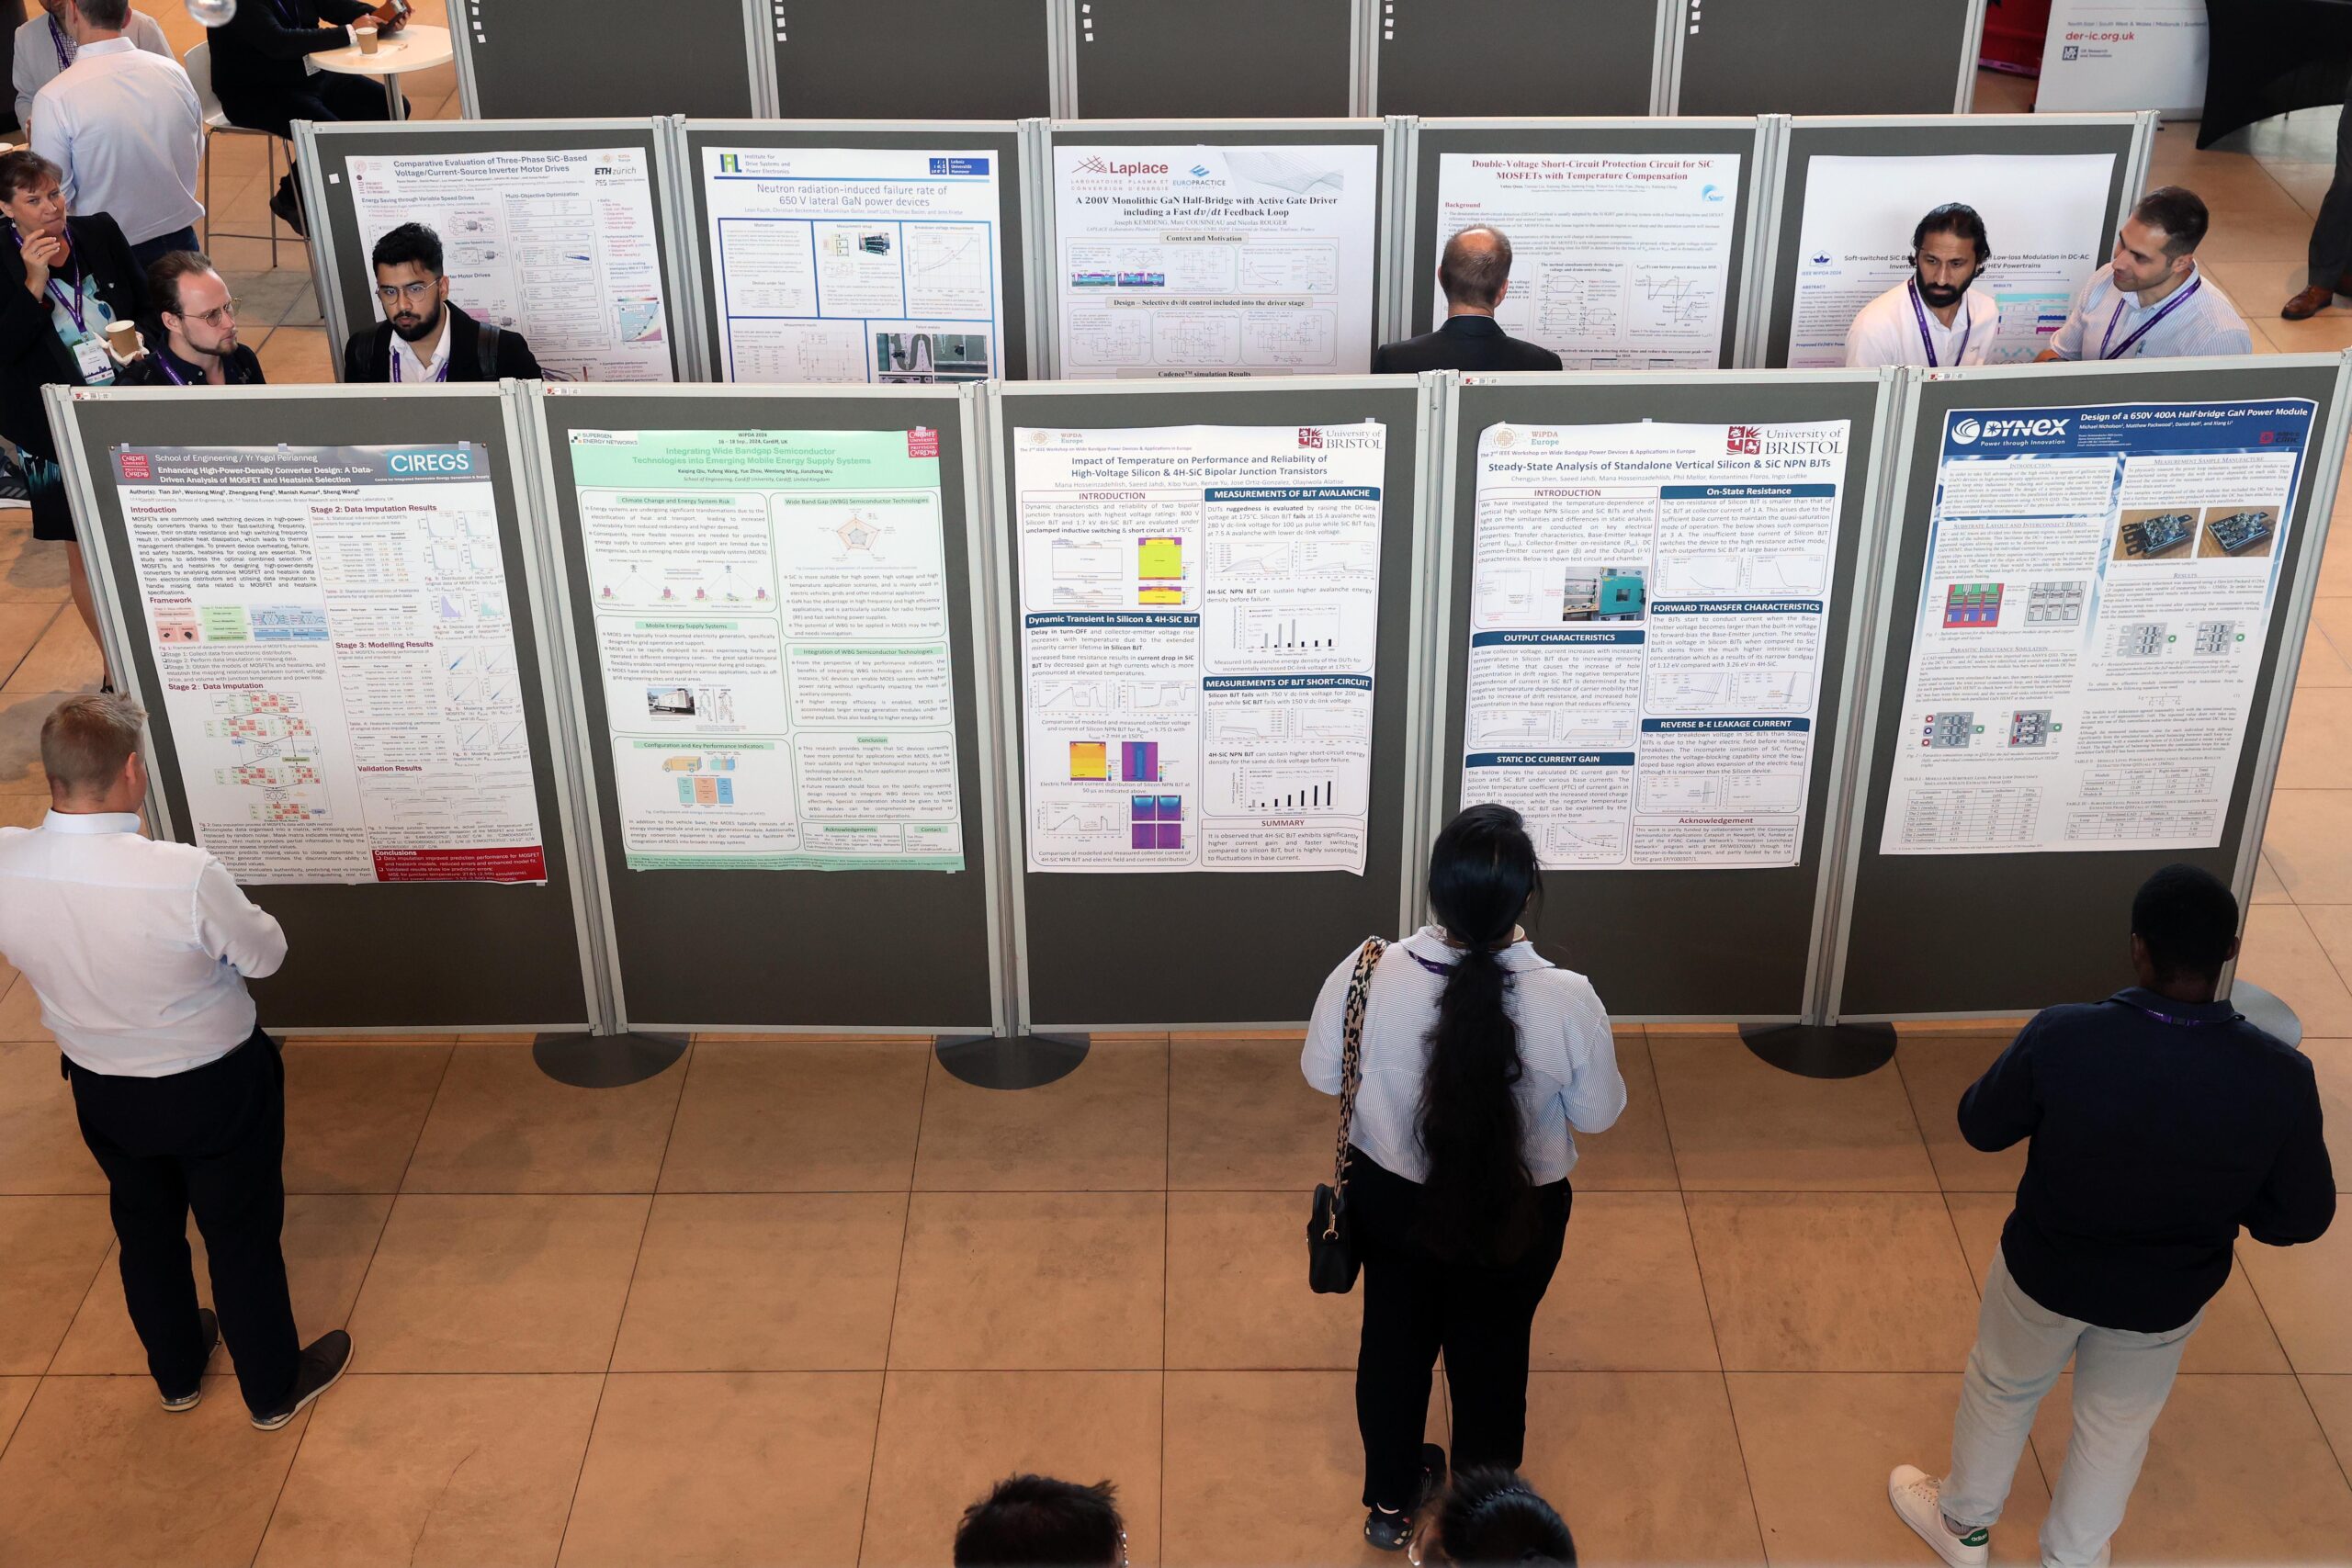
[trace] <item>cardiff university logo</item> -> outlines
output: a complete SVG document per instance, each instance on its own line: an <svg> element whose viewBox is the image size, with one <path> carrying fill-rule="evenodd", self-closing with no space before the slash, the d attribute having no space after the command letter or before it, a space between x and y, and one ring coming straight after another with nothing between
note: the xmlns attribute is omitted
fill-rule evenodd
<svg viewBox="0 0 2352 1568"><path fill-rule="evenodd" d="M1730 425L1726 431L1726 454L1761 456L1763 447L1761 429L1758 427L1743 425Z"/></svg>

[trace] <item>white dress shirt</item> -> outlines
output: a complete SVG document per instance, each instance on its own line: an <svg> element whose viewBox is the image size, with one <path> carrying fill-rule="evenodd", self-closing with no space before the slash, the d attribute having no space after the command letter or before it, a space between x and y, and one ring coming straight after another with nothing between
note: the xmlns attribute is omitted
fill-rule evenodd
<svg viewBox="0 0 2352 1568"><path fill-rule="evenodd" d="M2141 307L2136 293L2117 291L2110 265L2098 269L2076 294L2068 317L2050 344L2063 360L2251 355L2252 331L2240 312L2214 280L2193 265L2188 280L2151 307ZM2133 335L2145 324L2149 329L2133 343Z"/></svg>
<svg viewBox="0 0 2352 1568"><path fill-rule="evenodd" d="M1907 281L1876 298L1858 314L1848 333L1846 364L1851 368L1928 365L1928 342L1934 344L1936 364L1942 368L1986 364L2000 325L2000 306L1988 293L1973 288L1965 291L1951 325L1944 325L1933 310L1921 305L1928 336L1924 343L1912 306L1911 285Z"/></svg>
<svg viewBox="0 0 2352 1568"><path fill-rule="evenodd" d="M1514 1090L1521 1107L1524 1156L1535 1184L1566 1179L1578 1157L1570 1128L1596 1134L1612 1125L1627 1103L1608 1015L1586 976L1555 966L1521 940L1498 955L1509 976L1504 1008L1516 1027L1523 1073ZM1418 1107L1446 972L1460 955L1431 927L1426 927L1387 949L1375 968L1368 991L1351 1143L1384 1168L1414 1182L1425 1181L1429 1168L1419 1129ZM1302 1056L1302 1068L1310 1086L1333 1096L1341 1089L1344 1011L1357 957L1352 952L1327 979L1317 1002Z"/></svg>
<svg viewBox="0 0 2352 1568"><path fill-rule="evenodd" d="M217 1061L251 1036L257 1016L243 980L277 970L288 948L277 920L248 901L228 871L201 847L146 840L132 814L63 814L51 810L39 829L0 829L0 950L31 984L42 1005L42 1020L68 1057L89 1072L157 1078Z"/></svg>
<svg viewBox="0 0 2352 1568"><path fill-rule="evenodd" d="M62 28L44 9L21 25L16 31L12 71L17 118L20 128L30 129L34 99L40 89L62 72L77 53L69 37L64 41L65 62L60 62L58 39L63 36ZM125 35L139 50L168 59L175 58L160 24L152 17L135 9L130 12Z"/></svg>
<svg viewBox="0 0 2352 1568"><path fill-rule="evenodd" d="M178 62L142 51L126 36L83 45L74 64L41 88L34 100L31 148L63 170L62 189L69 210L85 215L104 212L113 217L133 246L193 224L204 214L197 195L202 115L193 85Z"/></svg>
<svg viewBox="0 0 2352 1568"><path fill-rule="evenodd" d="M445 305L442 330L430 357L420 358L414 345L394 332L391 347L398 363L401 382L404 385L421 385L433 384L448 360L452 333Z"/></svg>

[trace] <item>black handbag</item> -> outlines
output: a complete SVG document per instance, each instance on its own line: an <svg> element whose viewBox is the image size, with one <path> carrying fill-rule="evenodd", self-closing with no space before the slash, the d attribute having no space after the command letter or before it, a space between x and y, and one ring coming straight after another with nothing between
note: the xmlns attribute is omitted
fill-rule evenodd
<svg viewBox="0 0 2352 1568"><path fill-rule="evenodd" d="M1343 1017L1342 1083L1332 1182L1316 1187L1307 1231L1310 1289L1317 1293L1343 1294L1352 1291L1361 1268L1346 1211L1345 1189L1353 1110L1361 1080L1362 1038L1369 982L1386 944L1375 936L1363 944L1349 987Z"/></svg>

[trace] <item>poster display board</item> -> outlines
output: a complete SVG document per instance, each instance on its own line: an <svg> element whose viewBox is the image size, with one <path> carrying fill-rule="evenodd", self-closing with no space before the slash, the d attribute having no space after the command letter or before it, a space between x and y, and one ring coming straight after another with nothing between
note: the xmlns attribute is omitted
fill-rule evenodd
<svg viewBox="0 0 2352 1568"><path fill-rule="evenodd" d="M1371 112L1360 99L1359 52L1364 17L1357 0L1056 0L1065 10L1066 35L1072 42L1074 107L1065 111L1091 118L1327 117Z"/></svg>
<svg viewBox="0 0 2352 1568"><path fill-rule="evenodd" d="M1899 727L1914 743L1898 746L1880 849L1886 855L2207 849L2219 845L2280 582L2284 547L2312 434L2315 401L2290 398L2225 402L2143 402L2041 409L2024 414L1964 407L1947 412L1937 445L1938 470Z"/></svg>
<svg viewBox="0 0 2352 1568"><path fill-rule="evenodd" d="M1493 424L1478 432L1461 802L1503 801L1522 813L1546 868L1793 866L1804 837L1830 607L1851 421L1793 423Z"/></svg>
<svg viewBox="0 0 2352 1568"><path fill-rule="evenodd" d="M794 0L774 21L778 113L791 118L1011 119L1053 114L1053 12L1059 0ZM887 40L887 53L877 62L877 40ZM877 62L888 86L877 83Z"/></svg>
<svg viewBox="0 0 2352 1568"><path fill-rule="evenodd" d="M1679 78L1669 112L1709 115L1764 113L1883 115L1949 114L1967 108L1980 44L1983 0L1678 0Z"/></svg>
<svg viewBox="0 0 2352 1568"><path fill-rule="evenodd" d="M1340 870L1363 874L1367 841L1386 427L1367 421L1343 426L1179 426L1136 429L1015 428L1012 440L1020 583L1028 864L1031 871L1142 872Z"/></svg>
<svg viewBox="0 0 2352 1568"><path fill-rule="evenodd" d="M649 15L637 0L467 0L463 21L452 11L451 29L460 90L469 118L510 119L559 117L586 108L610 116L742 116L759 112L752 63L768 49L766 7L749 6L741 0L664 0L658 14Z"/></svg>
<svg viewBox="0 0 2352 1568"><path fill-rule="evenodd" d="M1376 316L1383 183L1382 132L1375 127L1315 139L1312 133L1253 136L1247 128L1218 129L1216 141L1181 139L1182 126L1163 141L1098 141L1082 126L1065 126L1052 149L1058 370L1070 379L1362 373L1369 368Z"/></svg>
<svg viewBox="0 0 2352 1568"><path fill-rule="evenodd" d="M628 869L962 869L936 428L898 431L571 430L571 466L593 599L625 863Z"/></svg>
<svg viewBox="0 0 2352 1568"><path fill-rule="evenodd" d="M1638 116L1651 113L1662 30L1673 7L1657 0L1585 0L1567 19L1555 0L1380 0L1375 111L1426 116Z"/></svg>

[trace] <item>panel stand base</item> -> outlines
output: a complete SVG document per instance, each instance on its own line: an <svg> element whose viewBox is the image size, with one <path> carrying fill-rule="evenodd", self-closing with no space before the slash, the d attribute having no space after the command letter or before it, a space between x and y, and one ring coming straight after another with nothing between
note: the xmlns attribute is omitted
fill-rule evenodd
<svg viewBox="0 0 2352 1568"><path fill-rule="evenodd" d="M2228 1001L2250 1022L2290 1046L2299 1048L2304 1037L2304 1030L2300 1019L2290 1005L2274 993L2251 982L2241 979L2234 981Z"/></svg>
<svg viewBox="0 0 2352 1568"><path fill-rule="evenodd" d="M984 1089L1013 1090L1043 1087L1069 1075L1083 1062L1091 1047L1089 1036L1026 1034L1008 1036L944 1036L935 1043L935 1055L943 1068L960 1080Z"/></svg>
<svg viewBox="0 0 2352 1568"><path fill-rule="evenodd" d="M571 1086L590 1089L621 1088L654 1077L679 1061L687 1049L688 1036L625 1032L616 1034L554 1033L537 1035L533 1043L534 1061L548 1077Z"/></svg>
<svg viewBox="0 0 2352 1568"><path fill-rule="evenodd" d="M1893 1025L1885 1023L1845 1023L1835 1025L1741 1025L1741 1039L1753 1055L1781 1070L1811 1078L1834 1079L1862 1077L1885 1065L1894 1055L1897 1035Z"/></svg>

